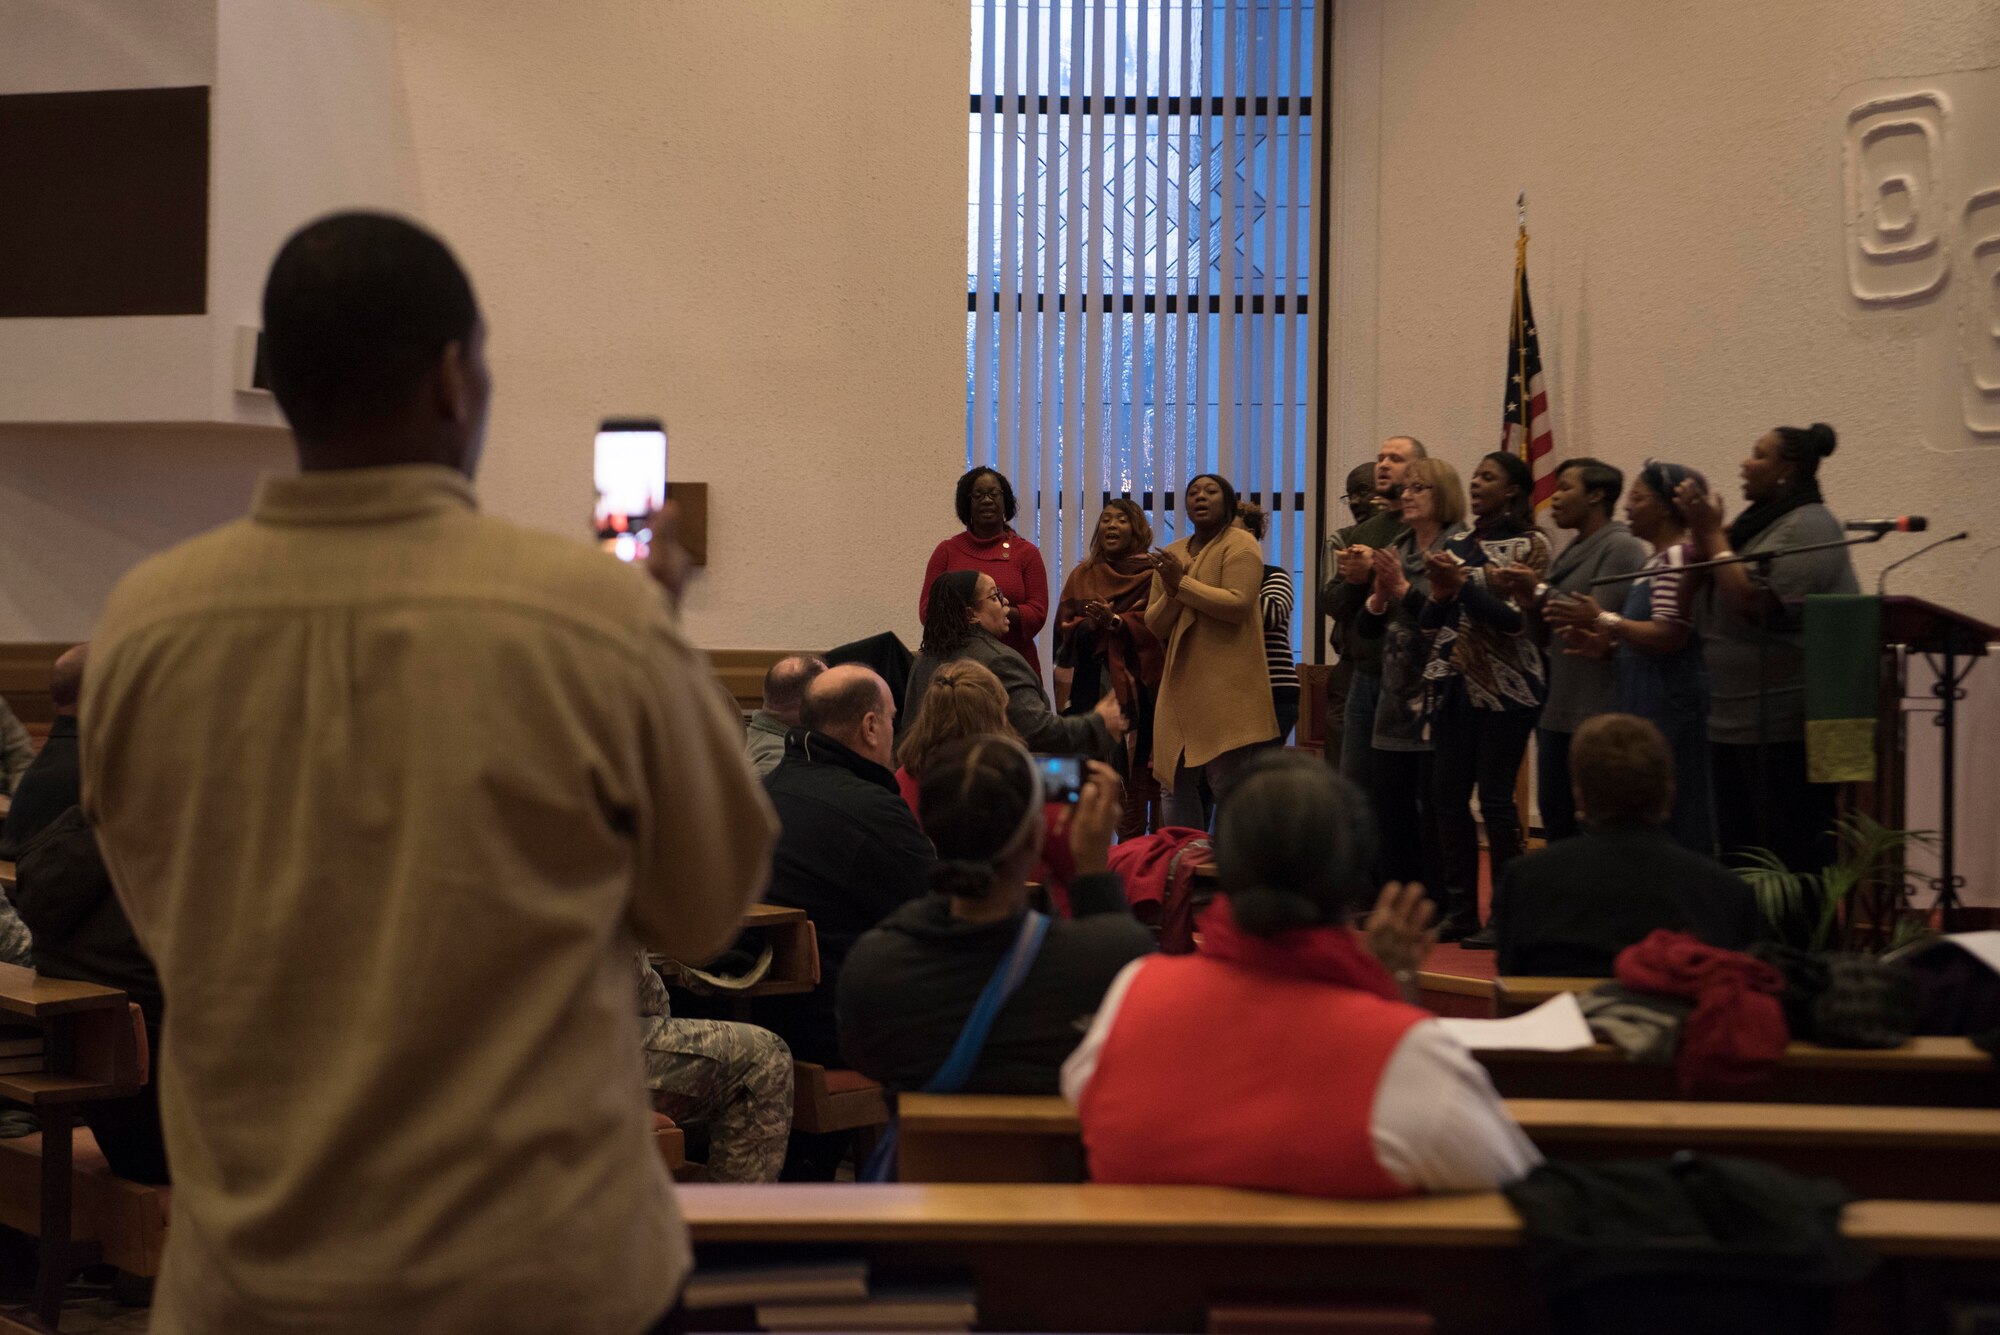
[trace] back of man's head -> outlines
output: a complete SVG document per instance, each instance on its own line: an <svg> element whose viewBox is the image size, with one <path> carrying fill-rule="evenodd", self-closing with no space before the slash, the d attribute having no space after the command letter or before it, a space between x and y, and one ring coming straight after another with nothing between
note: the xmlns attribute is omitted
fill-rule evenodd
<svg viewBox="0 0 2000 1335"><path fill-rule="evenodd" d="M1671 810L1674 787L1673 757L1662 735L1650 721L1628 714L1613 713L1593 716L1577 729L1570 742L1569 763L1575 800L1591 826L1662 823Z"/></svg>
<svg viewBox="0 0 2000 1335"><path fill-rule="evenodd" d="M398 426L425 416L419 399L454 345L476 362L477 303L465 272L440 239L407 220L382 214L353 212L330 215L308 225L288 239L273 262L263 297L263 353L271 388L299 443L302 460L312 467L315 454L354 455L357 437L372 436L380 458L363 456L343 464L458 461L432 457L447 448L435 439L418 442ZM474 452L484 416L484 363L452 372L477 378L477 422L471 423ZM418 457L395 457L399 448Z"/></svg>
<svg viewBox="0 0 2000 1335"><path fill-rule="evenodd" d="M763 708L790 726L798 726L806 690L811 682L828 669L824 660L812 655L788 655L776 661L767 672L763 682Z"/></svg>
<svg viewBox="0 0 2000 1335"><path fill-rule="evenodd" d="M1380 839L1373 810L1360 789L1316 757L1296 752L1273 752L1254 761L1241 772L1219 806L1214 846L1218 875L1238 926L1254 935L1269 937L1289 928L1339 922L1374 893L1370 870Z"/></svg>
<svg viewBox="0 0 2000 1335"><path fill-rule="evenodd" d="M87 657L88 644L79 644L68 649L57 658L52 667L49 690L54 711L59 716L74 715L78 709Z"/></svg>
<svg viewBox="0 0 2000 1335"><path fill-rule="evenodd" d="M886 684L880 676L864 666L849 664L832 667L817 675L806 688L800 715L801 726L831 738L886 766L893 765L893 704Z"/></svg>

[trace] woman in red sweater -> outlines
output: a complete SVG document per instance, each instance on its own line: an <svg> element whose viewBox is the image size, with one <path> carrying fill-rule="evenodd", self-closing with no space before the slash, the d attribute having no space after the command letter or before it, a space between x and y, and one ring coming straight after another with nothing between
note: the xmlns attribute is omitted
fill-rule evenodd
<svg viewBox="0 0 2000 1335"><path fill-rule="evenodd" d="M1011 605L1007 632L998 638L1021 654L1038 677L1042 671L1034 639L1047 621L1049 603L1047 571L1039 550L1010 526L1017 512L1015 493L1006 477L991 468L975 467L958 479L955 510L966 531L939 543L927 564L919 602L919 617L927 618L929 592L938 576L951 571L970 570L990 576Z"/></svg>
<svg viewBox="0 0 2000 1335"><path fill-rule="evenodd" d="M1235 1186L1339 1198L1387 1197L1426 1191L1490 1189L1524 1175L1540 1157L1504 1108L1482 1067L1430 1014L1407 1001L1416 966L1435 937L1421 886L1384 886L1361 931L1349 926L1367 902L1378 837L1372 812L1359 790L1314 756L1276 752L1251 762L1220 807L1214 850L1223 893L1202 913L1198 953L1136 960L1115 979L1083 1042L1063 1068L1062 1091L1078 1108L1092 1181Z"/></svg>

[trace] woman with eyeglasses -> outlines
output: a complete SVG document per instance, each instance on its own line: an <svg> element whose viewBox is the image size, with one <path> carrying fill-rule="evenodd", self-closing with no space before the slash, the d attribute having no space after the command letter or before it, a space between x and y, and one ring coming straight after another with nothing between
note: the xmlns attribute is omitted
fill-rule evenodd
<svg viewBox="0 0 2000 1335"><path fill-rule="evenodd" d="M1204 779L1217 802L1254 748L1278 737L1258 602L1265 571L1261 547L1250 534L1233 525L1238 497L1227 479L1207 472L1190 479L1182 492L1192 534L1152 554L1154 573L1145 621L1167 647L1154 724L1154 774L1168 795L1164 808L1168 825L1205 829L1209 820L1201 789Z"/></svg>
<svg viewBox="0 0 2000 1335"><path fill-rule="evenodd" d="M1008 601L990 574L962 570L945 573L935 578L926 600L928 611L920 653L912 669L903 711L906 718L917 718L932 677L943 664L961 659L976 661L993 673L1007 690L1007 720L1031 750L1110 759L1125 738L1126 720L1115 696L1107 695L1089 715L1066 717L1054 713L1037 671L1001 638L1010 622Z"/></svg>
<svg viewBox="0 0 2000 1335"><path fill-rule="evenodd" d="M1056 618L1056 663L1073 671L1066 714L1084 714L1095 708L1107 693L1114 695L1130 726L1126 749L1126 812L1118 830L1121 838L1146 833L1148 807L1160 794L1151 772L1152 719L1164 658L1164 647L1147 625L1144 617L1154 569L1148 553L1153 531L1142 509L1127 496L1108 500L1095 529L1088 558L1071 570L1064 584Z"/></svg>
<svg viewBox="0 0 2000 1335"><path fill-rule="evenodd" d="M1442 883L1434 872L1437 843L1436 801L1433 794L1430 692L1424 675L1433 636L1419 621L1431 591L1428 558L1464 530L1465 494L1455 469L1438 458L1411 460L1398 504L1408 530L1388 546L1373 550L1374 576L1371 590L1352 627L1355 638L1381 641L1381 675L1372 735L1372 798L1382 826L1381 862L1383 878L1425 884L1435 901L1441 898Z"/></svg>
<svg viewBox="0 0 2000 1335"><path fill-rule="evenodd" d="M1533 476L1526 460L1502 451L1482 457L1468 488L1473 527L1425 558L1431 590L1420 623L1435 636L1424 676L1432 691L1434 768L1446 910L1439 938L1485 949L1497 944L1479 923L1479 835L1469 806L1476 792L1487 841L1492 883L1497 885L1507 865L1524 851L1523 829L1515 794L1517 777L1548 691L1546 662L1519 605L1487 576L1503 568L1540 578L1549 568L1553 548L1533 520Z"/></svg>
<svg viewBox="0 0 2000 1335"><path fill-rule="evenodd" d="M969 469L958 481L954 504L964 532L939 542L927 565L919 606L920 617L928 623L930 590L939 576L949 571L972 571L990 576L1007 600L1007 623L997 637L1022 656L1037 679L1042 673L1035 639L1047 620L1049 605L1047 570L1039 550L1011 526L1017 512L1015 493L1006 476L984 466Z"/></svg>
<svg viewBox="0 0 2000 1335"><path fill-rule="evenodd" d="M1562 629L1568 652L1615 659L1617 670L1616 710L1650 720L1667 740L1674 762L1674 798L1667 831L1687 849L1713 857L1717 850L1708 735L1709 683L1702 645L1694 626L1695 598L1701 579L1680 569L1693 559L1687 524L1677 490L1687 482L1705 496L1708 484L1699 472L1681 465L1649 460L1636 478L1625 503L1629 530L1651 546L1654 553L1628 588L1619 611L1608 610L1586 592L1550 599L1542 611L1545 621Z"/></svg>

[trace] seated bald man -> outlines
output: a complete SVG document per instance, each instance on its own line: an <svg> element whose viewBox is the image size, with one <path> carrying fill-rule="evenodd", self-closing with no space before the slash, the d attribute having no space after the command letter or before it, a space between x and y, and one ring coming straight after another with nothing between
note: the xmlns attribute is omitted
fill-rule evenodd
<svg viewBox="0 0 2000 1335"><path fill-rule="evenodd" d="M813 655L788 655L774 663L763 680L763 706L750 716L746 728L746 754L754 771L760 778L770 773L783 760L786 735L799 724L805 691L814 679L828 668L824 660Z"/></svg>
<svg viewBox="0 0 2000 1335"><path fill-rule="evenodd" d="M899 792L893 773L895 707L887 684L873 670L844 664L823 671L807 686L798 729L788 736L784 760L763 780L781 825L767 901L806 910L816 927L822 980L812 993L759 999L755 1020L784 1038L800 1061L841 1065L834 1015L837 981L847 953L857 939L902 904L926 893L934 851Z"/></svg>

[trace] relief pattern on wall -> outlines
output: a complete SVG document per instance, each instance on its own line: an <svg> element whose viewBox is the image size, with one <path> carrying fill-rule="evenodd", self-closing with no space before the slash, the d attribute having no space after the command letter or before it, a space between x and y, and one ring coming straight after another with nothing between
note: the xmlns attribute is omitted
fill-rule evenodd
<svg viewBox="0 0 2000 1335"><path fill-rule="evenodd" d="M1844 271L1855 311L1912 318L1923 345L1922 372L1932 384L1927 436L1938 449L2000 444L2000 67L1862 84L1847 90L1840 97Z"/></svg>

